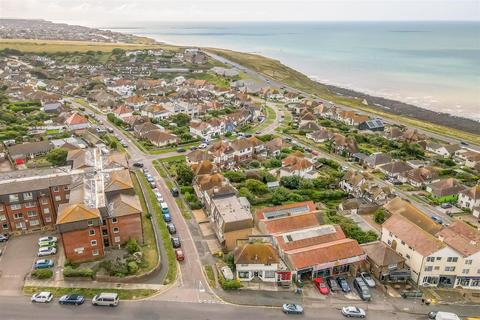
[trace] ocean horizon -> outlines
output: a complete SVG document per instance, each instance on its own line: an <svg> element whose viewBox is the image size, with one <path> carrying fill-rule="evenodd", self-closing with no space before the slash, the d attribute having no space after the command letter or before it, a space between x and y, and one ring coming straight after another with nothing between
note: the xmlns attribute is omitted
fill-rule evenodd
<svg viewBox="0 0 480 320"><path fill-rule="evenodd" d="M276 59L320 82L404 102L424 108L480 121L480 21L463 22L258 22L211 23L207 22L140 22L127 25L104 27L106 29L143 36L174 45L214 47L259 54Z"/></svg>

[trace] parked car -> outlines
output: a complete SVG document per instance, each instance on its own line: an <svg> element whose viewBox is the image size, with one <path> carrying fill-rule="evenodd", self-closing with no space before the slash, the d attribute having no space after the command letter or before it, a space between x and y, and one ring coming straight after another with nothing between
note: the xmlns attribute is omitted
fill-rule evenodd
<svg viewBox="0 0 480 320"><path fill-rule="evenodd" d="M315 285L321 294L326 295L327 295L329 294L329 290L326 284L325 283L324 279L321 277L316 277L318 278L314 278L314 281L313 279Z"/></svg>
<svg viewBox="0 0 480 320"><path fill-rule="evenodd" d="M179 192L177 188L173 187L171 190L171 192L174 197L178 197L179 196Z"/></svg>
<svg viewBox="0 0 480 320"><path fill-rule="evenodd" d="M149 173L146 177L148 182L154 182L155 181L153 177L153 175L152 177Z"/></svg>
<svg viewBox="0 0 480 320"><path fill-rule="evenodd" d="M44 236L46 237L42 237L38 239L39 244L41 242L47 242L45 241L52 242L57 242L58 240L58 238L53 236Z"/></svg>
<svg viewBox="0 0 480 320"><path fill-rule="evenodd" d="M220 269L220 270L223 276L226 280L233 280L234 278L233 272L229 266L225 266Z"/></svg>
<svg viewBox="0 0 480 320"><path fill-rule="evenodd" d="M54 264L53 260L49 259L40 259L35 262L34 267L36 269L42 269L51 268L55 265Z"/></svg>
<svg viewBox="0 0 480 320"><path fill-rule="evenodd" d="M184 258L184 254L182 250L180 249L176 249L175 252L176 257L177 261L183 261L185 257Z"/></svg>
<svg viewBox="0 0 480 320"><path fill-rule="evenodd" d="M191 149L189 150L194 151L198 149L198 147L193 146L189 148Z"/></svg>
<svg viewBox="0 0 480 320"><path fill-rule="evenodd" d="M168 223L167 226L167 228L170 234L172 235L176 233L176 228L174 224L172 223Z"/></svg>
<svg viewBox="0 0 480 320"><path fill-rule="evenodd" d="M135 162L133 165L134 167L139 168L143 168L144 166L144 164L139 162Z"/></svg>
<svg viewBox="0 0 480 320"><path fill-rule="evenodd" d="M348 284L347 280L343 277L339 277L338 276L337 281L340 287L343 292L350 292L351 290L350 286Z"/></svg>
<svg viewBox="0 0 480 320"><path fill-rule="evenodd" d="M95 295L92 299L92 304L96 306L109 306L113 307L118 305L119 301L119 298L117 293L101 293L97 295Z"/></svg>
<svg viewBox="0 0 480 320"><path fill-rule="evenodd" d="M182 153L186 151L184 148L178 148L177 151L178 153Z"/></svg>
<svg viewBox="0 0 480 320"><path fill-rule="evenodd" d="M161 202L160 205L161 209L163 214L167 214L171 213L169 211L168 204L165 202Z"/></svg>
<svg viewBox="0 0 480 320"><path fill-rule="evenodd" d="M57 242L49 241L43 241L38 243L39 247L55 247L57 246Z"/></svg>
<svg viewBox="0 0 480 320"><path fill-rule="evenodd" d="M0 242L4 242L8 241L9 237L9 236L4 234L0 234Z"/></svg>
<svg viewBox="0 0 480 320"><path fill-rule="evenodd" d="M85 301L85 300L84 296L76 294L71 294L69 295L63 295L59 300L59 304L63 304L80 305L84 303Z"/></svg>
<svg viewBox="0 0 480 320"><path fill-rule="evenodd" d="M303 314L304 311L302 306L301 306L297 304L283 304L282 309L282 311L286 314Z"/></svg>
<svg viewBox="0 0 480 320"><path fill-rule="evenodd" d="M153 189L157 187L155 182L149 182L151 188Z"/></svg>
<svg viewBox="0 0 480 320"><path fill-rule="evenodd" d="M438 311L432 311L428 313L428 318L434 320L460 320L460 319L457 314L448 312Z"/></svg>
<svg viewBox="0 0 480 320"><path fill-rule="evenodd" d="M357 291L361 299L365 301L370 301L371 299L371 294L369 289L368 288L368 287L361 277L356 277L353 282L353 285L354 287Z"/></svg>
<svg viewBox="0 0 480 320"><path fill-rule="evenodd" d="M431 215L431 219L437 223L442 225L443 224L443 220L437 216L433 215L432 217Z"/></svg>
<svg viewBox="0 0 480 320"><path fill-rule="evenodd" d="M55 247L40 247L37 254L39 257L42 256L46 256L56 254L57 250Z"/></svg>
<svg viewBox="0 0 480 320"><path fill-rule="evenodd" d="M171 215L169 214L165 214L164 212L163 217L164 221L167 222L167 223L172 221Z"/></svg>
<svg viewBox="0 0 480 320"><path fill-rule="evenodd" d="M341 290L337 282L336 278L332 277L327 279L327 284L329 285L330 289L332 292L339 291Z"/></svg>
<svg viewBox="0 0 480 320"><path fill-rule="evenodd" d="M53 299L53 295L51 292L45 291L43 292L37 293L32 295L31 300L32 302L37 303L48 303L52 301Z"/></svg>
<svg viewBox="0 0 480 320"><path fill-rule="evenodd" d="M361 272L360 275L362 279L363 279L365 283L368 287L373 288L376 286L375 280L372 277L368 272Z"/></svg>
<svg viewBox="0 0 480 320"><path fill-rule="evenodd" d="M179 237L177 236L172 236L171 238L172 246L175 248L180 248L181 246L181 241Z"/></svg>
<svg viewBox="0 0 480 320"><path fill-rule="evenodd" d="M208 146L207 145L206 143L203 143L199 145L198 148L203 149L204 149Z"/></svg>
<svg viewBox="0 0 480 320"><path fill-rule="evenodd" d="M354 306L346 306L341 309L341 313L346 317L365 318L366 316L366 312L361 308Z"/></svg>

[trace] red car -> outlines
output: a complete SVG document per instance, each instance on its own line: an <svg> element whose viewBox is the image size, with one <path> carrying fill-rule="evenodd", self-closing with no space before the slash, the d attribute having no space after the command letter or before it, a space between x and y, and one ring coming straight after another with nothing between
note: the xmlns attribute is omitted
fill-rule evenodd
<svg viewBox="0 0 480 320"><path fill-rule="evenodd" d="M183 251L180 249L176 249L175 252L176 257L177 261L183 261L185 257L184 256Z"/></svg>
<svg viewBox="0 0 480 320"><path fill-rule="evenodd" d="M322 277L320 277L314 279L314 283L317 288L321 294L326 295L330 294L329 293L329 289L324 280Z"/></svg>

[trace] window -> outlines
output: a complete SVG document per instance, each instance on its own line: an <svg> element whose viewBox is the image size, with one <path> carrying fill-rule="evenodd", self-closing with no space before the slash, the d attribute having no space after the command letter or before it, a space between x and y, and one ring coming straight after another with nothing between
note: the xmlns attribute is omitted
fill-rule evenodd
<svg viewBox="0 0 480 320"><path fill-rule="evenodd" d="M70 198L70 194L65 194L65 199L69 200L68 199Z"/></svg>
<svg viewBox="0 0 480 320"><path fill-rule="evenodd" d="M112 218L112 224L118 223L118 219L116 218Z"/></svg>
<svg viewBox="0 0 480 320"><path fill-rule="evenodd" d="M433 267L431 266L426 266L424 269L424 271L429 272L433 270Z"/></svg>
<svg viewBox="0 0 480 320"><path fill-rule="evenodd" d="M119 233L119 228L118 227L114 227L113 229L113 233Z"/></svg>
<svg viewBox="0 0 480 320"><path fill-rule="evenodd" d="M19 201L19 197L18 194L10 194L9 197L9 202L17 202Z"/></svg>
<svg viewBox="0 0 480 320"><path fill-rule="evenodd" d="M51 217L49 216L45 216L44 219L46 223L50 223L51 221Z"/></svg>
<svg viewBox="0 0 480 320"><path fill-rule="evenodd" d="M0 215L0 221L5 221L6 220L6 216L4 215Z"/></svg>
<svg viewBox="0 0 480 320"><path fill-rule="evenodd" d="M64 190L67 191L69 190L68 184L67 186L64 186Z"/></svg>
<svg viewBox="0 0 480 320"><path fill-rule="evenodd" d="M462 272L462 274L468 274L470 270L468 269L463 269Z"/></svg>
<svg viewBox="0 0 480 320"><path fill-rule="evenodd" d="M88 226L93 226L93 220L89 220L87 223Z"/></svg>
<svg viewBox="0 0 480 320"><path fill-rule="evenodd" d="M409 254L406 254L406 258L409 259L411 258Z"/></svg>
<svg viewBox="0 0 480 320"><path fill-rule="evenodd" d="M36 226L40 224L39 221L40 220L30 220L29 222L30 226Z"/></svg>
<svg viewBox="0 0 480 320"><path fill-rule="evenodd" d="M264 277L267 278L274 278L275 276L275 272L273 271L265 271L264 273Z"/></svg>
<svg viewBox="0 0 480 320"><path fill-rule="evenodd" d="M91 229L89 231L89 235L92 236L96 235L95 234L95 230Z"/></svg>
<svg viewBox="0 0 480 320"><path fill-rule="evenodd" d="M243 279L248 278L249 278L249 272L238 272L239 279L240 278L245 278Z"/></svg>
<svg viewBox="0 0 480 320"><path fill-rule="evenodd" d="M480 274L480 269L477 269L477 274Z"/></svg>
<svg viewBox="0 0 480 320"><path fill-rule="evenodd" d="M54 192L58 192L59 191L59 187L58 186L54 186L53 189Z"/></svg>
<svg viewBox="0 0 480 320"><path fill-rule="evenodd" d="M22 219L23 218L23 214L21 213L15 213L14 215L14 219Z"/></svg>
<svg viewBox="0 0 480 320"><path fill-rule="evenodd" d="M1 213L4 209L3 205L0 205L0 211Z"/></svg>
<svg viewBox="0 0 480 320"><path fill-rule="evenodd" d="M42 206L43 205L47 205L49 202L47 198L42 198L41 201Z"/></svg>
<svg viewBox="0 0 480 320"><path fill-rule="evenodd" d="M43 208L43 213L45 214L49 214L50 213L49 208Z"/></svg>
<svg viewBox="0 0 480 320"><path fill-rule="evenodd" d="M402 239L401 244L404 245L405 245L405 243Z"/></svg>
<svg viewBox="0 0 480 320"><path fill-rule="evenodd" d="M434 262L435 258L436 257L427 257L427 262Z"/></svg>
<svg viewBox="0 0 480 320"><path fill-rule="evenodd" d="M441 268L439 266L435 266L434 269L435 270L439 270Z"/></svg>
<svg viewBox="0 0 480 320"><path fill-rule="evenodd" d="M54 199L56 200L54 201L61 201L61 196L57 195L56 195Z"/></svg>
<svg viewBox="0 0 480 320"><path fill-rule="evenodd" d="M97 245L97 241L95 240L91 240L91 246L96 246Z"/></svg>
<svg viewBox="0 0 480 320"><path fill-rule="evenodd" d="M436 257L436 260L439 261L441 260L441 257Z"/></svg>
<svg viewBox="0 0 480 320"><path fill-rule="evenodd" d="M115 242L117 243L121 241L121 238L118 236L117 235L114 239L114 243Z"/></svg>
<svg viewBox="0 0 480 320"><path fill-rule="evenodd" d="M469 259L465 260L465 265L471 265L472 263L472 259Z"/></svg>
<svg viewBox="0 0 480 320"><path fill-rule="evenodd" d="M392 241L390 240L388 240L387 243L390 247L392 243Z"/></svg>
<svg viewBox="0 0 480 320"><path fill-rule="evenodd" d="M445 271L450 272L451 272L455 271L455 267L451 266L449 267L445 267Z"/></svg>
<svg viewBox="0 0 480 320"><path fill-rule="evenodd" d="M448 257L447 260L447 262L457 262L458 261L458 257Z"/></svg>
<svg viewBox="0 0 480 320"><path fill-rule="evenodd" d="M389 232L389 236L392 237L393 237L393 233L391 232Z"/></svg>
<svg viewBox="0 0 480 320"><path fill-rule="evenodd" d="M17 210L21 209L21 205L19 204L15 204L10 206L11 208L11 210Z"/></svg>
<svg viewBox="0 0 480 320"><path fill-rule="evenodd" d="M23 199L26 200L31 200L33 199L33 195L32 192L27 192L23 193Z"/></svg>
<svg viewBox="0 0 480 320"><path fill-rule="evenodd" d="M27 213L28 217L32 217L37 216L37 212L35 211L28 211Z"/></svg>
<svg viewBox="0 0 480 320"><path fill-rule="evenodd" d="M24 222L17 222L15 225L16 229L26 229L26 226Z"/></svg>
<svg viewBox="0 0 480 320"><path fill-rule="evenodd" d="M99 250L92 250L92 255L94 256L98 256L99 254Z"/></svg>
<svg viewBox="0 0 480 320"><path fill-rule="evenodd" d="M2 227L4 230L8 230L9 229L8 224L3 224Z"/></svg>
<svg viewBox="0 0 480 320"><path fill-rule="evenodd" d="M26 209L27 208L31 208L36 206L36 203L34 202L30 202L32 201L28 202L25 204Z"/></svg>

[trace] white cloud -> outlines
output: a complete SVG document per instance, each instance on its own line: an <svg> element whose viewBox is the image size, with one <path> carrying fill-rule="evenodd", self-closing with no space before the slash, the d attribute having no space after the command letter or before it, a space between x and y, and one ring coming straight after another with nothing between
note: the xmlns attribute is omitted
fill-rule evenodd
<svg viewBox="0 0 480 320"><path fill-rule="evenodd" d="M0 0L0 12L3 17L28 18L41 18L50 20L98 26L105 26L115 24L129 24L140 21L295 21L318 20L323 21L344 20L480 20L480 2L476 0L365 0L300 0L296 1L256 0L178 0L174 1L168 0L84 0L80 1L66 0Z"/></svg>

